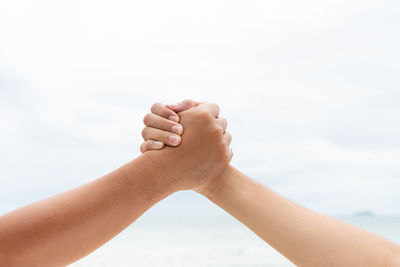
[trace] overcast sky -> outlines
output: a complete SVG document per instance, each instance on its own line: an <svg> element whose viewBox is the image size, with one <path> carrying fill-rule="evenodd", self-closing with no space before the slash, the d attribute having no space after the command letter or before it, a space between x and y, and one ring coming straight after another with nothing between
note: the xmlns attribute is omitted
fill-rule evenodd
<svg viewBox="0 0 400 267"><path fill-rule="evenodd" d="M0 2L0 213L60 192L97 178L139 155L142 119L153 102L173 102L188 98L218 102L229 123L229 129L233 136L234 166L280 193L310 208L328 214L350 214L362 210L371 210L378 214L400 214L400 16L400 4L398 0L367 1L363 0L307 1L288 0L276 1L82 1L17 1ZM204 199L191 192L182 192L169 198L152 210L153 214L182 213L223 214Z"/></svg>

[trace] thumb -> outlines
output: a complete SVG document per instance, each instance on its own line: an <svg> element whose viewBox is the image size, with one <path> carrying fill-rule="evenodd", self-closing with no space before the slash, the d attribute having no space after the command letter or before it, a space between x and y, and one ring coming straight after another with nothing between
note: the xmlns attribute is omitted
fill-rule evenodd
<svg viewBox="0 0 400 267"><path fill-rule="evenodd" d="M202 102L198 102L191 100L184 100L180 102L175 104L167 104L166 107L172 110L177 113L180 112L190 109L190 108L198 106Z"/></svg>

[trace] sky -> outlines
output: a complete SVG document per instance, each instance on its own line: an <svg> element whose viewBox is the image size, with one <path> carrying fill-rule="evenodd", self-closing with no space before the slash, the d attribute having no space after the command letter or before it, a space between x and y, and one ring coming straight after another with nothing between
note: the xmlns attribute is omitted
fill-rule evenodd
<svg viewBox="0 0 400 267"><path fill-rule="evenodd" d="M220 1L91 1L87 0L55 1L16 1L0 1L0 214L53 195L96 179L140 155L142 119L154 102L173 103L187 98L218 103L233 135L234 166L275 191L309 208L330 215L346 215L365 210L381 215L400 215L400 51L399 18L400 2L396 0L368 1L355 0L319 1ZM175 194L152 208L150 215L225 215L197 193L188 191Z"/></svg>

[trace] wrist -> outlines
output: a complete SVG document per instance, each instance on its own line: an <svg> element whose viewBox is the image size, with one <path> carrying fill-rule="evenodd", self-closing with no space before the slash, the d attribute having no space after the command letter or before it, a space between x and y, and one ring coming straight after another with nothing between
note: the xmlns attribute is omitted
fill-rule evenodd
<svg viewBox="0 0 400 267"><path fill-rule="evenodd" d="M230 186L230 180L235 169L232 166L228 165L222 173L218 176L213 179L209 184L196 188L195 191L203 195L211 200L218 196L220 193Z"/></svg>
<svg viewBox="0 0 400 267"><path fill-rule="evenodd" d="M141 167L145 170L147 178L153 185L155 189L162 194L167 196L179 190L179 186L175 179L172 179L173 175L170 171L175 171L165 158L166 157L161 157L160 153L153 151L148 151L140 156L140 157L137 159L141 161Z"/></svg>

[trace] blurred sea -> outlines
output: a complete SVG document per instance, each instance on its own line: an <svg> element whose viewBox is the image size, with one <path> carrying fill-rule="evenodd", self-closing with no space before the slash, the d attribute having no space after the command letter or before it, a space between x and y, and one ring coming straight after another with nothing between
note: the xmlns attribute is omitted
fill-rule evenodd
<svg viewBox="0 0 400 267"><path fill-rule="evenodd" d="M172 267L184 266L199 267L240 267L283 266L295 266L287 260L240 223L230 217L188 217L184 218L174 217L153 217L144 215L127 229L107 244L87 257L71 265L75 267L94 266L134 266L145 267L149 266ZM339 219L381 235L396 242L400 243L400 218L390 217L358 216L360 217L337 217Z"/></svg>

